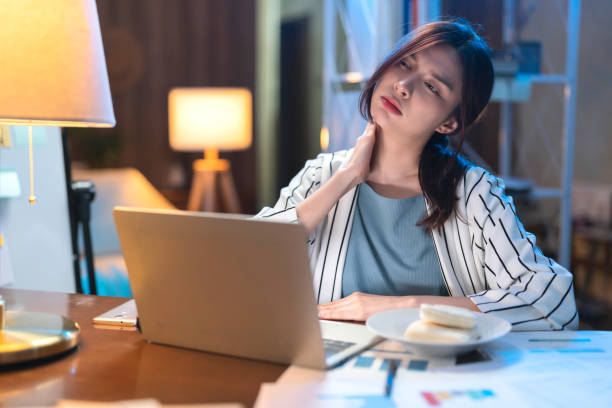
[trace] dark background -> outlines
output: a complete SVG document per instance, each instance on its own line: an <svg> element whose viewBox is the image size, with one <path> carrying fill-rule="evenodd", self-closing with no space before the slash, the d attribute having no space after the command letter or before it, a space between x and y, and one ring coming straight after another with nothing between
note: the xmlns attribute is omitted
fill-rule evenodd
<svg viewBox="0 0 612 408"><path fill-rule="evenodd" d="M135 167L178 207L183 208L186 202L191 176L191 164L203 153L183 153L171 151L168 140L168 121L167 98L170 88L182 86L214 86L245 87L254 92L255 42L255 2L251 0L216 1L212 0L99 0L97 4L117 125L111 129L89 129L67 128L72 160L93 168L116 167ZM255 157L254 148L257 138L254 133L252 147L245 151L219 154L232 162L234 177L244 212L253 212L255 205ZM172 183L169 175L177 172L185 177Z"/></svg>

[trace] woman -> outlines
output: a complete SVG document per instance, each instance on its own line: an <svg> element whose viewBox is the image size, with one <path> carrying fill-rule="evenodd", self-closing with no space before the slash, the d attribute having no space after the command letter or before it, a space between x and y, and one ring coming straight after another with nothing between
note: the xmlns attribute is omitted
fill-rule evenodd
<svg viewBox="0 0 612 408"><path fill-rule="evenodd" d="M578 323L571 273L541 253L532 234L528 233L517 219L512 198L504 195L504 182L447 149L449 137L455 138L459 150L468 126L476 120L489 101L493 80L493 71L487 45L467 24L444 21L424 25L403 38L370 78L360 96L360 111L369 122L353 149L320 155L305 166L282 191L274 208L264 208L257 216L303 224L309 235L308 244L320 319L364 320L374 313L394 308L417 307L422 303L449 304L496 315L509 321L515 330L548 330L577 329Z"/></svg>

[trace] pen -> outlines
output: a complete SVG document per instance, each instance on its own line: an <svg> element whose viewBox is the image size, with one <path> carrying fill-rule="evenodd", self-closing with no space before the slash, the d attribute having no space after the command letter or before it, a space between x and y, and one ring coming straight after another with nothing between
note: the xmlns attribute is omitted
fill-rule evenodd
<svg viewBox="0 0 612 408"><path fill-rule="evenodd" d="M393 386L394 379L398 368L398 364L396 359L390 359L388 365L387 373L387 377L385 389L385 396L389 397L391 394Z"/></svg>

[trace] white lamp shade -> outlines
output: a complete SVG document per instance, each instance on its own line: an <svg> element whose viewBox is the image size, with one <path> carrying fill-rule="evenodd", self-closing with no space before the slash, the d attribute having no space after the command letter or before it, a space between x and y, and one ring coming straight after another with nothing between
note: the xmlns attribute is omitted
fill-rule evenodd
<svg viewBox="0 0 612 408"><path fill-rule="evenodd" d="M175 150L184 151L194 151L207 149L228 150L239 150L248 148L251 144L252 138L252 98L251 93L248 89L240 88L175 88L170 91L168 100L169 106L169 138L171 147Z"/></svg>
<svg viewBox="0 0 612 408"><path fill-rule="evenodd" d="M0 0L0 123L16 125L87 126L113 127L115 121L95 0Z"/></svg>

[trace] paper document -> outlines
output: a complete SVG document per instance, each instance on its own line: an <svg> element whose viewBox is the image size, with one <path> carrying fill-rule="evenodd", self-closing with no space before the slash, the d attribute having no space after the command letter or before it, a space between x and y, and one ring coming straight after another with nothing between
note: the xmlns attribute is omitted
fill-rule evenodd
<svg viewBox="0 0 612 408"><path fill-rule="evenodd" d="M512 333L484 347L478 355L446 359L435 359L414 354L404 349L401 343L386 341L369 350L363 352L336 369L325 371L312 370L293 366L289 367L276 383L263 385L255 407L276 407L279 401L293 401L291 406L326 407L474 407L550 407L569 406L612 407L612 332L580 331L559 332L526 332ZM385 373L390 359L396 359L399 364L391 396L384 397Z"/></svg>

